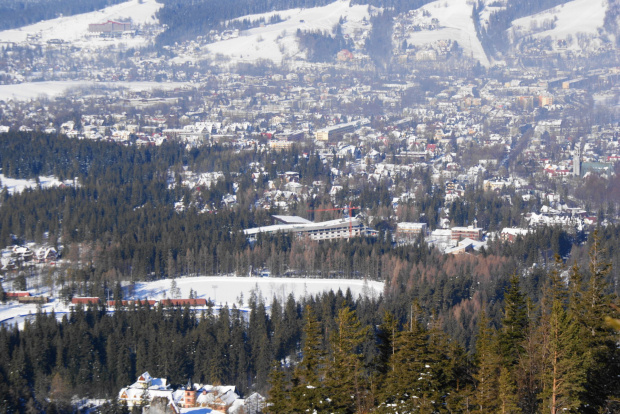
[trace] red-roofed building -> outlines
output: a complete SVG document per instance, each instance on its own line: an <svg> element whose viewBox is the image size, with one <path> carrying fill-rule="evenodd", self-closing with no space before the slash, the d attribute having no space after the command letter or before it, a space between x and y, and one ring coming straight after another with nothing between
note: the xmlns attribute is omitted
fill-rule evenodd
<svg viewBox="0 0 620 414"><path fill-rule="evenodd" d="M76 304L99 304L101 300L97 297L74 297L71 302L75 305Z"/></svg>
<svg viewBox="0 0 620 414"><path fill-rule="evenodd" d="M6 297L8 298L12 298L27 297L31 296L29 292L25 291L13 291L11 292L6 292Z"/></svg>

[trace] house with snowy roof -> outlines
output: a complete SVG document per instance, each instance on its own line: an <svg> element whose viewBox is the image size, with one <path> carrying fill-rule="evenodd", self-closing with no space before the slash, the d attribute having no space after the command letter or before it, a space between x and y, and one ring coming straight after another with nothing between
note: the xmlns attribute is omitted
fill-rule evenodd
<svg viewBox="0 0 620 414"><path fill-rule="evenodd" d="M152 401L156 400L159 407L164 402L169 411L176 413L205 412L227 412L231 414L242 413L246 414L259 412L265 406L265 398L258 394L253 394L244 401L236 392L235 386L210 385L194 384L190 381L184 386L176 390L172 389L165 378L153 378L147 371L139 376L135 383L120 390L118 397L120 402L130 408L135 406L149 407Z"/></svg>
<svg viewBox="0 0 620 414"><path fill-rule="evenodd" d="M173 391L165 378L153 378L147 371L139 376L136 382L129 386L121 389L118 396L119 401L124 404L129 408L136 406L148 405L155 397L165 398L169 400L170 405L174 407L174 412L179 412L178 407L173 398Z"/></svg>

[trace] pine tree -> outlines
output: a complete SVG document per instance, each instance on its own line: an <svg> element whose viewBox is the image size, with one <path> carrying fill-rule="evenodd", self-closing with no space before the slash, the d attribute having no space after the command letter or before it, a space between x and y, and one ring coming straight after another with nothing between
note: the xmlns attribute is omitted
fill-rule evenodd
<svg viewBox="0 0 620 414"><path fill-rule="evenodd" d="M620 369L620 351L617 346L617 337L612 328L605 324L605 318L612 310L611 304L613 297L609 292L607 277L611 270L611 263L603 257L606 253L601 246L598 231L595 231L592 236L593 241L589 253L589 279L584 283L580 269L574 265L571 274L571 285L569 303L571 316L579 323L579 342L580 354L584 356L583 364L586 374L583 393L581 399L583 403L581 407L584 412L594 412L608 404L609 397L620 394L620 379L616 374Z"/></svg>
<svg viewBox="0 0 620 414"><path fill-rule="evenodd" d="M474 400L477 408L475 412L483 413L496 412L498 408L498 382L500 362L497 352L497 341L495 331L490 326L485 312L482 313L478 321L479 327L476 343L476 350L475 357L478 367L477 373L473 376L476 382L476 388L474 392Z"/></svg>
<svg viewBox="0 0 620 414"><path fill-rule="evenodd" d="M396 350L390 360L390 365L394 368L387 375L381 400L385 405L382 410L387 412L418 411L423 407L428 408L432 406L435 398L434 392L437 388L435 366L438 362L428 347L428 333L419 323L414 322L409 329L399 332L395 341Z"/></svg>
<svg viewBox="0 0 620 414"><path fill-rule="evenodd" d="M286 414L294 412L291 406L291 401L288 393L286 389L285 375L278 362L274 362L270 373L269 382L270 388L268 396L268 403L266 410L268 414Z"/></svg>
<svg viewBox="0 0 620 414"><path fill-rule="evenodd" d="M386 311L383 318L383 322L379 327L378 337L379 341L379 346L378 369L379 373L384 375L390 371L394 371L395 367L390 361L395 353L396 347L395 341L398 331L398 322L392 313Z"/></svg>
<svg viewBox="0 0 620 414"><path fill-rule="evenodd" d="M359 352L359 347L368 333L368 327L363 327L352 309L345 305L339 309L336 321L336 331L332 332L330 343L332 354L326 366L325 381L325 387L329 392L329 402L328 409L333 412L344 413L359 412L364 398L364 391L366 387L363 374L362 356Z"/></svg>
<svg viewBox="0 0 620 414"><path fill-rule="evenodd" d="M565 268L563 261L559 255L555 255L555 263L548 275L548 281L544 289L542 301L543 303L543 311L550 310L554 301L559 301L563 306L567 305L568 297L568 291L567 284L562 279L561 275Z"/></svg>
<svg viewBox="0 0 620 414"><path fill-rule="evenodd" d="M256 382L259 384L265 384L267 379L271 362L273 359L273 355L270 338L271 332L269 321L263 301L261 297L258 302L250 299L250 315L248 331L251 364L256 376Z"/></svg>
<svg viewBox="0 0 620 414"><path fill-rule="evenodd" d="M561 303L555 300L550 315L544 315L541 322L541 330L546 333L548 339L545 342L544 362L542 376L542 391L543 407L549 410L549 414L557 414L561 412L576 410L580 405L580 394L583 390L583 383L585 378L582 361L578 346L578 326L573 319L564 309Z"/></svg>
<svg viewBox="0 0 620 414"><path fill-rule="evenodd" d="M508 366L512 366L516 364L522 351L523 353L522 343L528 322L526 306L524 295L520 292L519 283L519 279L516 273L510 277L510 285L504 296L504 317L502 321L502 329L499 338L500 351L504 361Z"/></svg>
<svg viewBox="0 0 620 414"><path fill-rule="evenodd" d="M519 405L523 413L530 414L538 413L539 401L538 397L541 391L541 383L542 360L543 356L541 351L543 340L539 326L539 320L538 311L531 301L528 297L527 304L528 323L523 344L524 352L521 356L515 374L517 385Z"/></svg>
<svg viewBox="0 0 620 414"><path fill-rule="evenodd" d="M307 305L305 313L305 324L303 330L304 334L302 352L302 359L297 366L293 375L293 387L291 391L291 399L293 408L296 412L320 410L323 405L322 388L323 386L320 374L321 367L324 362L324 351L321 344L322 340L321 325L314 315L310 306Z"/></svg>
<svg viewBox="0 0 620 414"><path fill-rule="evenodd" d="M451 384L448 395L446 397L446 406L451 413L465 413L470 412L473 408L473 366L469 357L461 346L454 342L449 345L448 357L450 362L451 378Z"/></svg>
<svg viewBox="0 0 620 414"><path fill-rule="evenodd" d="M505 414L519 414L522 412L518 405L518 399L516 385L515 381L509 369L502 366L500 369L500 373L498 381L499 390L498 391L499 402L500 402L498 413Z"/></svg>

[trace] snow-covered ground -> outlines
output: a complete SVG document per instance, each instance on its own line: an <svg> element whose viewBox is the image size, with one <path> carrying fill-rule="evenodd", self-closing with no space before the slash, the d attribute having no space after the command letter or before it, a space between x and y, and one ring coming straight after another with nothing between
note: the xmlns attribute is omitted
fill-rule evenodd
<svg viewBox="0 0 620 414"><path fill-rule="evenodd" d="M209 299L220 305L236 303L239 307L239 299L243 297L245 305L253 291L262 296L268 306L274 296L280 299L286 299L291 293L298 299L308 295L313 295L332 290L336 291L340 288L344 293L349 287L355 299L360 295L372 297L378 297L383 291L385 285L381 282L347 279L280 278L270 277L242 277L200 276L202 277L179 278L175 280L183 298L189 297L190 289L194 290L200 298ZM134 298L162 299L170 296L171 280L166 279L158 281L139 283L135 286Z"/></svg>
<svg viewBox="0 0 620 414"><path fill-rule="evenodd" d="M384 284L380 282L346 279L330 279L235 277L209 276L174 279L180 292L180 297L189 298L190 288L194 290L199 298L209 299L216 303L216 310L225 305L230 307L234 304L243 309L247 306L248 300L253 293L263 298L267 306L271 305L272 298L285 299L291 294L297 299L310 295L314 295L324 292L350 289L355 299L360 295L370 297L377 297L383 293ZM15 302L10 302L6 304L0 304L0 324L16 324L23 328L24 321L36 314L38 305L32 304L19 304ZM137 283L132 296L135 299L150 299L157 300L171 297L170 289L172 284L172 279L165 279L160 281ZM60 318L69 311L69 307L57 299L49 303L41 306L43 311L49 313L53 311ZM43 287L41 293L31 290L31 294L45 294L48 289Z"/></svg>
<svg viewBox="0 0 620 414"><path fill-rule="evenodd" d="M298 29L302 31L318 31L332 33L334 28L339 22L341 18L345 20L343 24L343 34L351 35L357 30L369 30L370 26L364 23L364 19L370 20L369 5L351 5L348 0L339 0L326 6L307 9L295 9L241 17L240 19L254 21L263 17L268 21L269 17L276 14L280 16L284 21L278 23L255 28L241 32L239 37L221 41L210 44L205 47L210 54L222 56L230 60L231 64L242 62L253 62L263 59L267 59L279 64L285 59L296 59L301 53L296 33Z"/></svg>
<svg viewBox="0 0 620 414"><path fill-rule="evenodd" d="M479 16L480 23L483 28L488 28L490 16L494 13L506 8L506 0L502 2L495 0L484 0L485 5L484 8L480 11Z"/></svg>
<svg viewBox="0 0 620 414"><path fill-rule="evenodd" d="M98 24L113 20L113 21L131 19L133 25L157 24L156 13L163 5L153 0L131 0L98 11L48 20L16 29L0 31L0 42L14 42L18 43L27 41L28 36L41 36L39 41L44 42L54 39L59 39L77 46L88 48L107 47L113 45L118 45L122 43L128 47L142 47L149 41L144 37L137 36L129 38L111 39L105 39L95 35L89 34L88 29L89 24Z"/></svg>
<svg viewBox="0 0 620 414"><path fill-rule="evenodd" d="M38 98L42 96L52 98L57 96L61 96L72 90L96 87L106 89L126 89L132 91L155 90L168 90L182 88L192 87L192 83L184 82L107 82L85 81L48 81L44 82L27 82L18 84L0 85L0 100L26 100Z"/></svg>
<svg viewBox="0 0 620 414"><path fill-rule="evenodd" d="M452 40L458 42L459 46L464 50L464 55L475 59L479 61L481 65L488 67L490 63L477 36L472 18L473 4L468 0L440 0L428 4L419 9L429 12L433 18L438 19L440 28L436 30L424 30L416 32L411 32L406 40L408 44L418 46L427 44L442 40Z"/></svg>
<svg viewBox="0 0 620 414"><path fill-rule="evenodd" d="M35 179L17 179L4 177L4 174L0 174L0 184L1 188L7 187L9 194L19 193L23 191L27 188L37 188L38 185ZM73 180L60 181L55 176L39 176L39 182L42 188L48 188L57 187L64 184L65 185L70 186L74 185Z"/></svg>
<svg viewBox="0 0 620 414"><path fill-rule="evenodd" d="M569 37L576 39L568 48L578 48L579 46L576 38L579 33L586 35L597 35L599 28L603 27L605 13L609 5L607 0L574 0L572 1L555 7L530 16L515 20L512 25L511 30L515 38L526 36L531 34L536 38L544 38L548 36L555 40L561 39L565 40ZM546 30L541 30L550 25L555 26Z"/></svg>

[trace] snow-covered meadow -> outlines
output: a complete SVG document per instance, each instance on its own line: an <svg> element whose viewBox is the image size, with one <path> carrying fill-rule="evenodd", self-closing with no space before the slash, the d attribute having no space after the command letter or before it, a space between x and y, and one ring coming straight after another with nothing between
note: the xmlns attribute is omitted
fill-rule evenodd
<svg viewBox="0 0 620 414"><path fill-rule="evenodd" d="M269 307L274 297L283 301L291 294L297 299L326 292L340 290L344 293L350 288L353 298L361 296L378 298L383 292L384 286L383 282L347 279L282 278L268 277L249 277L201 276L174 279L180 298L188 298L191 290L196 292L197 297L207 299L214 302L216 311L224 306L236 306L242 309L247 309L249 298L253 295L264 300L265 304ZM51 313L53 310L59 319L70 311L70 307L59 299L54 299L49 303L44 305L28 304L19 304L15 301L0 305L0 324L11 325L16 324L22 328L25 321L37 313L39 305L44 312ZM166 298L172 298L175 293L170 291L173 286L172 278L149 282L139 282L132 288L125 286L125 294L126 298L160 300ZM31 290L32 295L49 293L45 290L39 291Z"/></svg>
<svg viewBox="0 0 620 414"><path fill-rule="evenodd" d="M5 177L4 174L0 174L0 187L2 188L7 187L8 192L11 194L23 192L25 189L30 188L35 189L40 185L42 189L57 187L62 185L71 186L75 184L73 180L60 181L55 176L40 176L38 184L35 179L18 179Z"/></svg>
<svg viewBox="0 0 620 414"><path fill-rule="evenodd" d="M531 35L535 38L544 38L548 36L554 40L576 39L567 47L571 49L580 48L576 38L578 35L596 36L603 26L606 12L609 6L608 0L574 0L569 2L541 12L515 20L509 30L514 40L522 37Z"/></svg>
<svg viewBox="0 0 620 414"><path fill-rule="evenodd" d="M212 276L202 276L175 279L175 283L180 291L180 297L187 298L192 290L200 297L213 301L218 305L228 304L230 307L234 303L240 306L247 304L248 299L253 292L264 299L268 306L274 297L284 301L291 294L297 299L310 295L314 295L332 290L336 291L340 289L344 292L349 288L354 298L359 296L378 297L383 291L384 283L364 280L342 279L288 278L266 277L234 277ZM139 298L159 299L170 298L170 288L173 280L166 279L157 281L136 283L132 297ZM243 304L239 302L243 297Z"/></svg>

